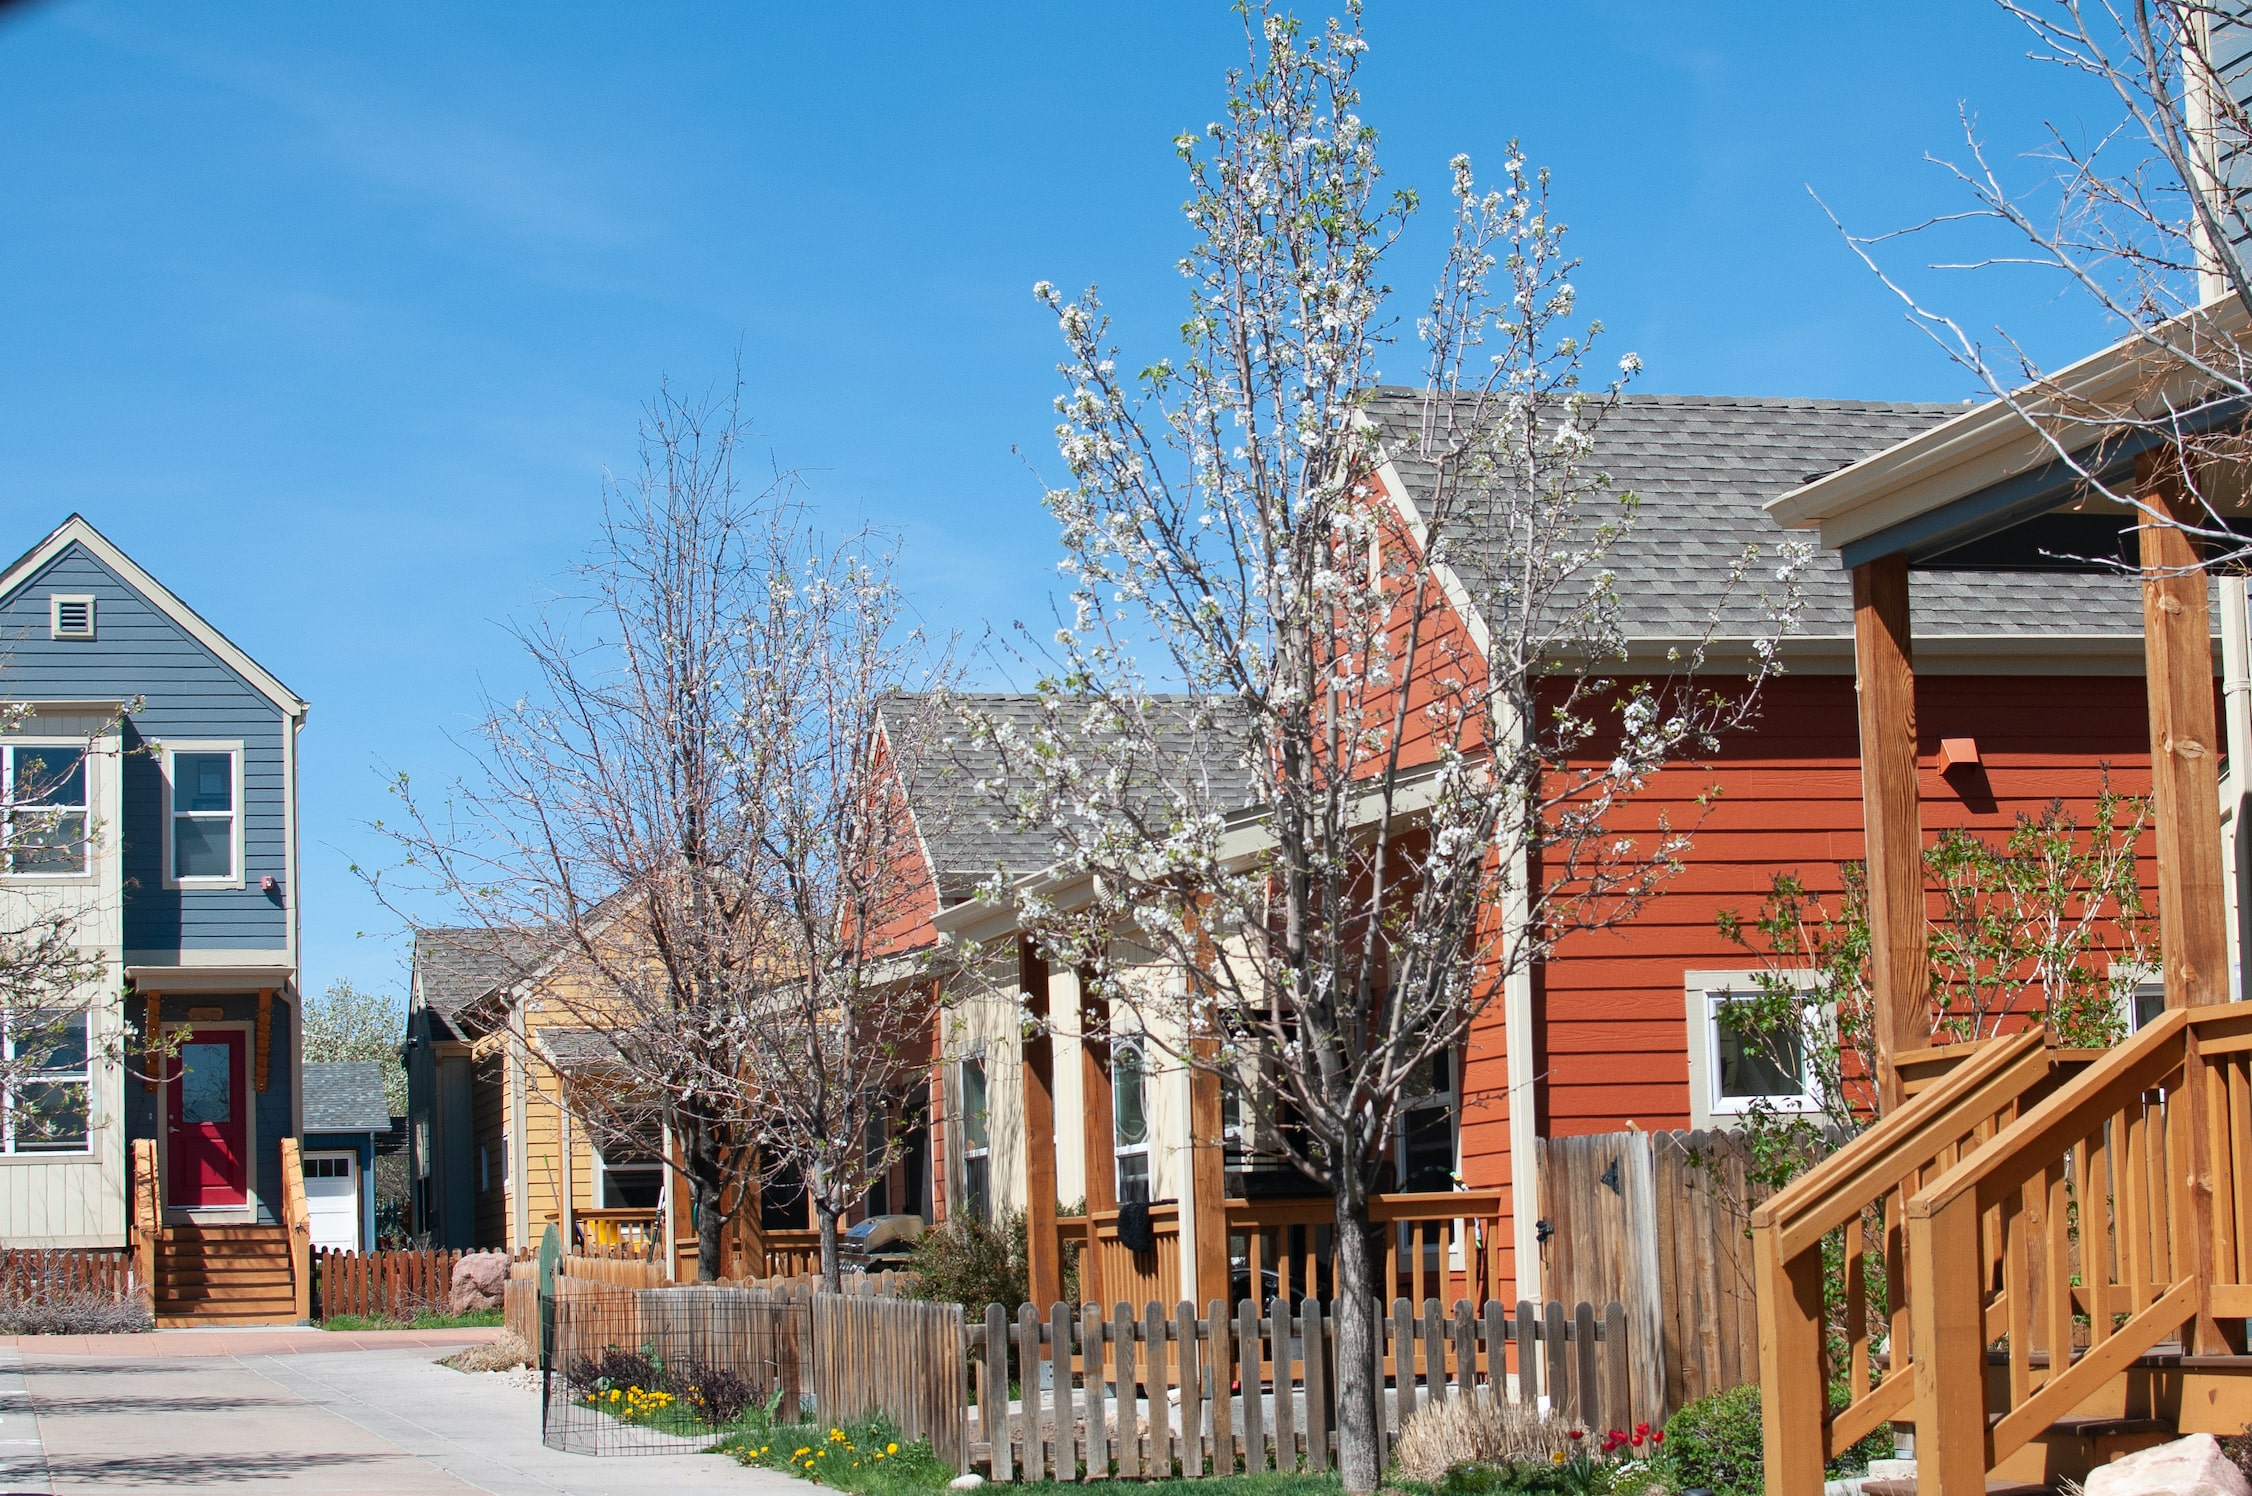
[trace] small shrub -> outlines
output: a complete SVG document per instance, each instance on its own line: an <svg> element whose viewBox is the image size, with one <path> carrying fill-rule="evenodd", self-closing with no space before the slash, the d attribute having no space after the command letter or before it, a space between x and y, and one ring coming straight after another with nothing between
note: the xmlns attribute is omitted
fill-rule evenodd
<svg viewBox="0 0 2252 1496"><path fill-rule="evenodd" d="M683 1389L682 1398L705 1424L717 1428L732 1424L754 1405L754 1391L750 1380L738 1370L721 1364L691 1363L676 1377Z"/></svg>
<svg viewBox="0 0 2252 1496"><path fill-rule="evenodd" d="M1749 1384L1685 1404L1666 1424L1663 1459L1677 1488L1705 1487L1719 1496L1759 1496L1763 1491L1763 1448L1759 1388Z"/></svg>
<svg viewBox="0 0 2252 1496"><path fill-rule="evenodd" d="M567 1383L578 1392L604 1392L634 1388L652 1391L666 1387L665 1371L660 1360L645 1347L640 1353L609 1345L598 1356L577 1358L566 1370Z"/></svg>
<svg viewBox="0 0 2252 1496"><path fill-rule="evenodd" d="M44 1289L35 1296L0 1303L0 1334L15 1335L140 1333L153 1329L153 1320L145 1302L135 1294L122 1297L81 1289Z"/></svg>
<svg viewBox="0 0 2252 1496"><path fill-rule="evenodd" d="M1394 1455L1402 1473L1417 1482L1438 1482L1446 1496L1477 1496L1478 1491L1516 1488L1475 1484L1452 1490L1444 1483L1464 1466L1491 1466L1511 1462L1549 1463L1554 1455L1570 1453L1570 1442L1561 1420L1543 1422L1531 1408L1509 1403L1495 1403L1481 1397L1430 1403L1413 1414L1401 1431ZM1488 1477L1464 1473L1463 1478L1474 1482Z"/></svg>
<svg viewBox="0 0 2252 1496"><path fill-rule="evenodd" d="M445 1360L444 1364L461 1371L477 1373L503 1371L532 1364L532 1348L513 1332L505 1332L494 1340L468 1348Z"/></svg>
<svg viewBox="0 0 2252 1496"><path fill-rule="evenodd" d="M966 1212L955 1212L943 1227L925 1234L916 1245L911 1265L918 1278L916 1294L926 1300L961 1303L969 1319L980 1320L988 1304L1001 1304L1012 1312L1028 1298L1027 1232L1022 1211L1008 1211L993 1221L981 1221Z"/></svg>

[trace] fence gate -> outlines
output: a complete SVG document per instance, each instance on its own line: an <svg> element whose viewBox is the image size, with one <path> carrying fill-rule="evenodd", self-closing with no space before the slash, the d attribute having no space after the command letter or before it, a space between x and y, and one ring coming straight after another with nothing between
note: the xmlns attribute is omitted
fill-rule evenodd
<svg viewBox="0 0 2252 1496"><path fill-rule="evenodd" d="M1554 1299L1623 1303L1634 1351L1637 1404L1675 1411L1686 1402L1758 1379L1757 1300L1747 1222L1759 1195L1748 1183L1743 1141L1726 1132L1627 1132L1548 1139L1541 1144L1539 1184L1542 1218L1551 1229L1542 1251L1543 1288Z"/></svg>

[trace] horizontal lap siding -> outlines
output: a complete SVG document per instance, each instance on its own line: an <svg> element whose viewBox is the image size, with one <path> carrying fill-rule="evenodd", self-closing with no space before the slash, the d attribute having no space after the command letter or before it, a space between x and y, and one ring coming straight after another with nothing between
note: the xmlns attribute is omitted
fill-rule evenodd
<svg viewBox="0 0 2252 1496"><path fill-rule="evenodd" d="M1694 832L1685 870L1632 921L1614 930L1568 937L1542 971L1538 987L1545 1132L1559 1135L1690 1126L1684 982L1687 971L1755 967L1756 957L1721 938L1715 921L1724 909L1753 918L1776 873L1791 872L1834 909L1840 862L1864 855L1853 682L1847 677L1787 677L1769 686L1761 725L1727 743L1715 762L1668 771L1614 822L1620 833L1650 838L1666 810L1675 828ZM2146 693L2140 677L1930 677L1917 685L1922 816L1927 838L1956 825L1995 836L2060 796L2084 825L2108 764L2113 789L2138 795L2149 790ZM1493 1185L1506 1163L1499 1001L1481 1018L1480 1037L1491 1035L1492 1060L1471 1059L1463 1131L1464 1174L1471 1185ZM1941 738L1976 739L1993 804L1963 794L1936 769ZM2154 903L2155 875L2146 838L2143 883ZM1714 786L1722 793L1707 811L1696 805L1697 794Z"/></svg>
<svg viewBox="0 0 2252 1496"><path fill-rule="evenodd" d="M283 744L288 722L275 704L81 547L73 545L0 605L0 624L11 640L4 694L28 699L145 699L128 723L128 749L168 739L240 739L243 748L243 888L182 891L164 888L162 857L165 811L160 764L153 755L131 755L126 759L123 808L124 876L132 882L124 917L127 950L220 949L284 949L288 912L257 885L268 874L287 887L286 789ZM60 642L49 637L49 595L86 592L96 597L96 639Z"/></svg>

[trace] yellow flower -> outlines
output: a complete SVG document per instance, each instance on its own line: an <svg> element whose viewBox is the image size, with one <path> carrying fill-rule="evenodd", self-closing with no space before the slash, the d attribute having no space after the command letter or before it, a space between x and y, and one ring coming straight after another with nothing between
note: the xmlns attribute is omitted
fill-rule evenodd
<svg viewBox="0 0 2252 1496"><path fill-rule="evenodd" d="M886 1453L896 1454L899 1447L896 1442L892 1442L887 1445Z"/></svg>

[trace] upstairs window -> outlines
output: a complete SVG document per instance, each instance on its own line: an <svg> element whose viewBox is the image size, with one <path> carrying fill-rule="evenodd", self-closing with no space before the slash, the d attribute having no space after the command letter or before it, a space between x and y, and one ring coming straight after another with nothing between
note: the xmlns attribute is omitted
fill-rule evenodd
<svg viewBox="0 0 2252 1496"><path fill-rule="evenodd" d="M90 1147L90 1082L87 1016L83 1013L38 1015L20 1022L2 1018L6 1084L0 1086L0 1155L84 1154Z"/></svg>
<svg viewBox="0 0 2252 1496"><path fill-rule="evenodd" d="M169 877L178 884L230 884L239 880L239 750L233 748L177 747L166 751L170 798L169 833Z"/></svg>
<svg viewBox="0 0 2252 1496"><path fill-rule="evenodd" d="M84 874L88 869L89 798L84 746L11 743L0 749L0 777L4 777L6 802L5 825L6 871L15 874L61 876Z"/></svg>
<svg viewBox="0 0 2252 1496"><path fill-rule="evenodd" d="M59 640L92 640L95 636L95 598L89 594L59 594L50 596L50 637Z"/></svg>

